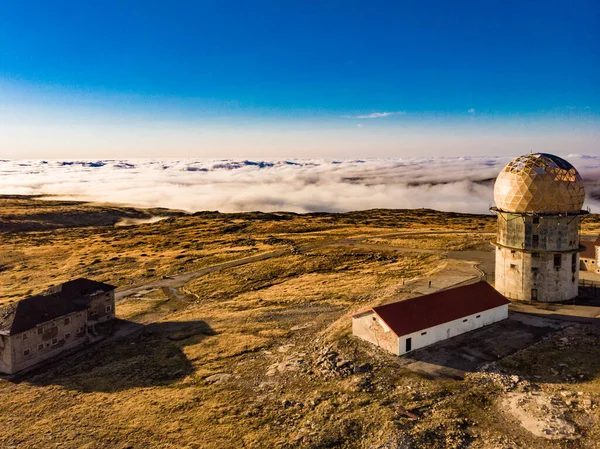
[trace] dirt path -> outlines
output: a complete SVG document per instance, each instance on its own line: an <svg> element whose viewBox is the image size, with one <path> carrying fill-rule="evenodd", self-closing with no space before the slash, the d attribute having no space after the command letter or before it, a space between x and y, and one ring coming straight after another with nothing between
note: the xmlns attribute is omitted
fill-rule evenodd
<svg viewBox="0 0 600 449"><path fill-rule="evenodd" d="M489 265L484 262L489 259L491 252L481 251L450 251L412 248L360 243L360 241L372 238L421 236L426 235L461 234L488 235L492 233L484 233L445 231L421 231L419 232L409 232L373 235L327 241L311 245L301 246L296 250L300 252L332 246L342 246L389 251L420 253L445 254L450 258L477 261L481 264ZM148 291L164 287L175 289L182 287L191 280L220 270L243 265L276 257L280 257L294 252L290 249L285 249L260 254L214 265L198 270L162 279L138 286L124 289L118 289L115 296L116 301L120 301L129 296L137 294L142 294Z"/></svg>

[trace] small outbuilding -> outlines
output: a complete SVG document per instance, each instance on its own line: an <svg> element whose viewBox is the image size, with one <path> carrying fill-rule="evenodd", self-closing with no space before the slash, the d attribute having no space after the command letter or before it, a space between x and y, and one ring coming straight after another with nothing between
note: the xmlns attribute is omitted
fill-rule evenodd
<svg viewBox="0 0 600 449"><path fill-rule="evenodd" d="M352 316L352 329L354 335L378 346L396 355L400 355L491 324L508 318L508 300L485 281L475 283L404 300L362 311Z"/></svg>
<svg viewBox="0 0 600 449"><path fill-rule="evenodd" d="M583 248L585 248L580 254L580 269L584 271L589 271L597 273L600 273L600 235L593 241L589 241L581 240L580 243Z"/></svg>

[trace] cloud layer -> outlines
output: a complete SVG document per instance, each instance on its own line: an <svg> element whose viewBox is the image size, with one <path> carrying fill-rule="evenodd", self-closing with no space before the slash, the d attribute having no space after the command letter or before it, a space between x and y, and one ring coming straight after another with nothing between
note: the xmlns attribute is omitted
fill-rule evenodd
<svg viewBox="0 0 600 449"><path fill-rule="evenodd" d="M160 206L190 211L215 210L226 212L259 210L304 212L325 211L337 212L378 208L429 208L448 211L486 213L493 202L493 180L510 157L449 157L445 158L407 158L352 160L268 160L259 161L239 160L172 159L88 160L73 161L0 160L0 194L39 194L58 195L64 198L119 203L141 206ZM600 156L571 155L567 158L578 168L586 181L588 197L586 205L600 213Z"/></svg>

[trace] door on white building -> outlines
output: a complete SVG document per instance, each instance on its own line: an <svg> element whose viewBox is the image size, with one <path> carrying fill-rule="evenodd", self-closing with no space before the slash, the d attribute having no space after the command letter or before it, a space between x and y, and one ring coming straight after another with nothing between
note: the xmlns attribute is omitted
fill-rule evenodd
<svg viewBox="0 0 600 449"><path fill-rule="evenodd" d="M412 338L410 337L406 339L406 352L407 352L411 351L412 345Z"/></svg>

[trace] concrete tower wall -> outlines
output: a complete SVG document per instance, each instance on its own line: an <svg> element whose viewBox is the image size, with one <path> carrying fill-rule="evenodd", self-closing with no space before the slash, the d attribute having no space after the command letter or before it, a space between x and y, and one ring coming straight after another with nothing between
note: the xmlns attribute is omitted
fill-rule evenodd
<svg viewBox="0 0 600 449"><path fill-rule="evenodd" d="M506 213L498 211L498 239L496 243L496 265L495 288L509 299L528 300L535 300L547 302L565 301L576 297L578 293L579 261L579 217L575 215L571 216L549 215L537 215Z"/></svg>

